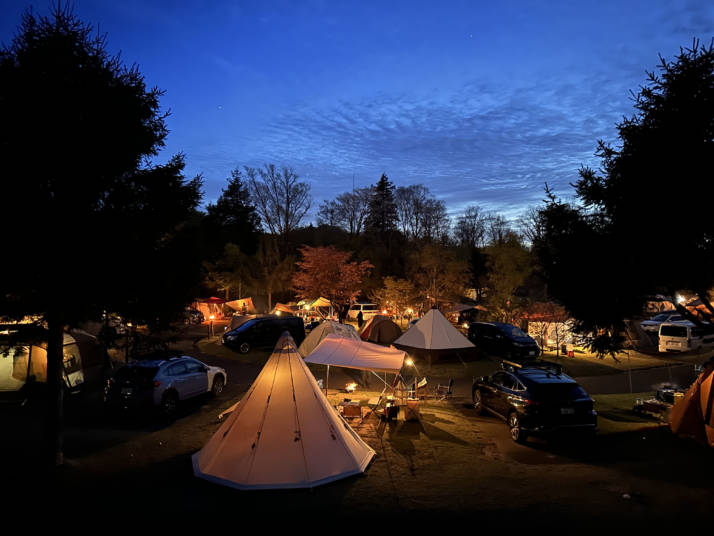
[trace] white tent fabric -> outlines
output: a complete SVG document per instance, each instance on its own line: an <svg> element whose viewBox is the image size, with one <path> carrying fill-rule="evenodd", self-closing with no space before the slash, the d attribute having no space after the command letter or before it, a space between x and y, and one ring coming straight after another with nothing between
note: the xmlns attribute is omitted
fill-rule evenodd
<svg viewBox="0 0 714 536"><path fill-rule="evenodd" d="M397 373L401 370L406 354L402 351L389 347L385 347L364 341L341 337L334 334L328 334L312 353L304 361L308 363L319 364L379 372Z"/></svg>
<svg viewBox="0 0 714 536"><path fill-rule="evenodd" d="M452 350L475 347L474 345L449 322L438 309L431 309L416 323L393 343L397 346L428 350Z"/></svg>
<svg viewBox="0 0 714 536"><path fill-rule="evenodd" d="M213 482L240 489L308 488L363 472L376 454L329 404L300 355L291 337L286 334L279 340L273 353L249 390L220 428L199 452L192 456L195 475Z"/></svg>
<svg viewBox="0 0 714 536"><path fill-rule="evenodd" d="M299 353L306 358L320 343L328 335L332 333L338 336L355 340L359 340L359 336L353 326L349 324L341 324L335 321L325 320L310 332L298 348Z"/></svg>

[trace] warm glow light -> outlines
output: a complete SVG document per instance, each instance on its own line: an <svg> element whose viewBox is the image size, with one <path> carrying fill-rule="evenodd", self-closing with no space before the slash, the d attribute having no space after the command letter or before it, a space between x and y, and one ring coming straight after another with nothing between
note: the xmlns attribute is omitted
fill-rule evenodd
<svg viewBox="0 0 714 536"><path fill-rule="evenodd" d="M350 384L346 384L345 388L347 392L354 392L357 388L357 384L355 383L348 383Z"/></svg>
<svg viewBox="0 0 714 536"><path fill-rule="evenodd" d="M685 302L685 298L681 295L680 294L676 294L675 297L677 303L680 304L684 303Z"/></svg>
<svg viewBox="0 0 714 536"><path fill-rule="evenodd" d="M405 364L408 366L413 366L414 364L413 360L410 358L408 358L405 360Z"/></svg>
<svg viewBox="0 0 714 536"><path fill-rule="evenodd" d="M468 328L469 326L468 322L464 322L462 325L463 328Z"/></svg>
<svg viewBox="0 0 714 536"><path fill-rule="evenodd" d="M387 310L385 309L383 309L382 312L383 315L386 315L387 314Z"/></svg>
<svg viewBox="0 0 714 536"><path fill-rule="evenodd" d="M281 315L281 311L279 309L277 312L276 310L276 315L279 316Z"/></svg>
<svg viewBox="0 0 714 536"><path fill-rule="evenodd" d="M214 320L215 319L215 315L211 314L209 317L210 320Z"/></svg>
<svg viewBox="0 0 714 536"><path fill-rule="evenodd" d="M409 315L413 314L413 309L409 308L406 311L406 313L411 314Z"/></svg>

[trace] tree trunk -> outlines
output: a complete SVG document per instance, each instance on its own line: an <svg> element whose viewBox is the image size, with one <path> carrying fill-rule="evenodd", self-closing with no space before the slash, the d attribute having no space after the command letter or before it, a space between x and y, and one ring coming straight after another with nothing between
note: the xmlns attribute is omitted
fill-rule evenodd
<svg viewBox="0 0 714 536"><path fill-rule="evenodd" d="M45 433L46 463L51 466L58 466L63 464L63 399L64 395L63 352L63 336L64 324L58 316L51 314L47 316L48 328L47 357L47 390Z"/></svg>
<svg viewBox="0 0 714 536"><path fill-rule="evenodd" d="M714 308L711 303L708 299L706 290L703 292L697 292L697 294L702 302L705 306L709 312L709 319L707 320L711 321L714 316Z"/></svg>

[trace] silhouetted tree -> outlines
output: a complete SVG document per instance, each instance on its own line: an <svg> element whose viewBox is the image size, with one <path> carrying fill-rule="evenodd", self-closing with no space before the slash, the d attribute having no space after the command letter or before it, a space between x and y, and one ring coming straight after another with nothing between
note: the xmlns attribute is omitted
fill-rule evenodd
<svg viewBox="0 0 714 536"><path fill-rule="evenodd" d="M539 242L538 249L550 291L580 322L580 329L596 331L596 349L614 354L624 341L618 334L624 320L640 313L647 296L661 290L671 294L682 288L695 290L707 305L706 291L714 282L714 222L700 201L712 198L714 191L710 178L714 157L714 47L701 45L695 40L691 48L682 49L673 62L660 58L659 73L648 73L648 80L635 96L635 114L617 125L619 141L617 149L601 141L596 153L602 160L601 171L583 167L575 189L582 207L572 207L551 198L542 212L544 235ZM662 214L678 224L646 226L648 221L656 221ZM580 248L587 253L587 262L581 262L568 247ZM577 284L589 289L577 295L567 287ZM585 304L590 297L602 305L588 308Z"/></svg>
<svg viewBox="0 0 714 536"><path fill-rule="evenodd" d="M369 210L365 222L365 230L376 235L387 233L396 230L397 220L397 215L394 197L394 185L384 173L376 185L372 187L372 192L369 205Z"/></svg>
<svg viewBox="0 0 714 536"><path fill-rule="evenodd" d="M52 463L62 463L63 352L63 328L90 318L99 318L103 309L133 311L139 316L147 316L146 300L155 304L168 294L166 285L187 284L195 273L190 266L175 264L180 251L176 240L190 240L191 234L183 223L193 212L200 198L200 178L187 183L183 177L184 159L179 155L164 165L152 165L150 161L163 146L167 131L159 105L160 90L147 88L137 67L128 68L106 51L104 36L94 36L93 28L77 19L69 7L57 6L47 18L26 11L13 42L0 51L0 157L2 161L3 218L8 228L2 243L8 256L0 283L0 316L38 315L48 329L48 383L47 446ZM175 295L168 302L173 305L183 297L185 287L171 289Z"/></svg>
<svg viewBox="0 0 714 536"><path fill-rule="evenodd" d="M210 245L209 256L213 257L222 254L226 243L235 244L244 254L253 255L257 250L260 227L260 219L253 204L246 184L240 169L237 168L231 171L231 176L216 203L207 205L207 215L205 221L206 239Z"/></svg>
<svg viewBox="0 0 714 536"><path fill-rule="evenodd" d="M283 167L279 170L272 164L267 164L262 168L257 168L244 167L250 194L261 220L271 234L279 238L284 253L291 233L298 227L311 206L310 185L299 180L299 176L292 168Z"/></svg>

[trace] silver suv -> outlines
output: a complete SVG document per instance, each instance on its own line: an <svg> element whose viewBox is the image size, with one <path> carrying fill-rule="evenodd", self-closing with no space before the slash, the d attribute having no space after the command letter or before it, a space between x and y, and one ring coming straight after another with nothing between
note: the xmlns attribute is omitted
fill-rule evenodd
<svg viewBox="0 0 714 536"><path fill-rule="evenodd" d="M228 376L223 368L209 366L194 358L187 356L182 356L159 360L136 361L118 369L106 383L104 401L109 409L130 410L148 406L160 409L166 416L172 416L176 413L178 402L210 392L214 396L221 393Z"/></svg>

